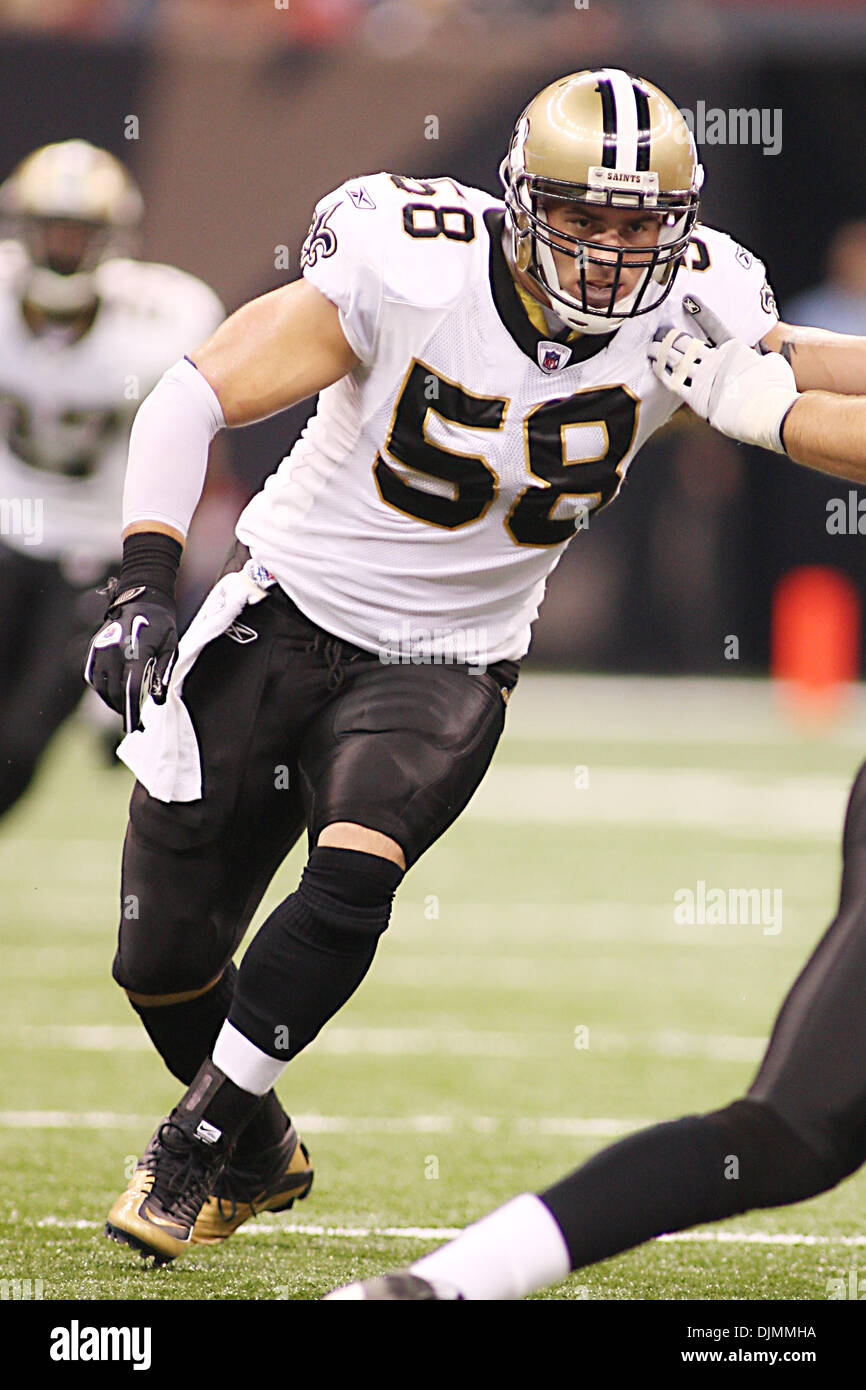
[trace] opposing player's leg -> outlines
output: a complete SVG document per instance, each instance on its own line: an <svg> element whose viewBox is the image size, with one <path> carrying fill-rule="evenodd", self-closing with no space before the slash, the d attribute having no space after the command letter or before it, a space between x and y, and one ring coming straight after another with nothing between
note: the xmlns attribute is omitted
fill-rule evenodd
<svg viewBox="0 0 866 1390"><path fill-rule="evenodd" d="M647 1128L606 1149L539 1195L523 1194L469 1228L454 1241L418 1261L406 1274L352 1286L332 1296L351 1298L463 1298L513 1299L563 1279L569 1271L606 1259L661 1234L763 1208L799 1202L832 1188L866 1161L866 859L866 763L852 786L844 832L842 885L839 912L790 991L779 1014L762 1065L746 1096L721 1110Z"/></svg>

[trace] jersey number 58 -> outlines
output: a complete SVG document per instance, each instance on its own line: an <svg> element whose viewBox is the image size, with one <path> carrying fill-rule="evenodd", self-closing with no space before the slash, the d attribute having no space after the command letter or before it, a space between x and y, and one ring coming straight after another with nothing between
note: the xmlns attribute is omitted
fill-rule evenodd
<svg viewBox="0 0 866 1390"><path fill-rule="evenodd" d="M639 402L625 385L591 388L540 404L525 417L523 427L526 468L533 481L517 495L503 523L514 541L520 545L553 546L569 539L581 517L611 502L621 483L620 469L634 442ZM382 500L415 519L452 530L481 519L498 493L498 476L482 455L453 451L432 440L426 433L431 412L446 422L494 432L503 427L509 402L503 398L473 394L416 359L408 372L396 404L385 448L393 460L434 483L408 481L379 453L372 469ZM569 427L581 426L600 447L589 456L570 457L567 441Z"/></svg>

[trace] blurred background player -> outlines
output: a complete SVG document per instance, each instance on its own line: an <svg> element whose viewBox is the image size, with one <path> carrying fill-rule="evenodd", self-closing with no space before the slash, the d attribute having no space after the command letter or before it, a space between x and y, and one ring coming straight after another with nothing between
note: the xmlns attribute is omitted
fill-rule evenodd
<svg viewBox="0 0 866 1390"><path fill-rule="evenodd" d="M222 320L223 307L208 286L180 269L133 260L143 208L141 194L124 166L109 153L79 139L43 146L22 161L0 188L3 240L0 244L0 816L23 794L51 737L82 699L81 667L89 633L105 602L95 591L119 560L117 529L130 428L136 409L168 365Z"/></svg>

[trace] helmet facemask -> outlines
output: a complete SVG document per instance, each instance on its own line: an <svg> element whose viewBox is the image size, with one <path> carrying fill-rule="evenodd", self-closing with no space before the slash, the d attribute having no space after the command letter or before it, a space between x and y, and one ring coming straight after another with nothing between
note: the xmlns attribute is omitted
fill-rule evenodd
<svg viewBox="0 0 866 1390"><path fill-rule="evenodd" d="M570 327L583 333L610 333L627 320L655 310L671 290L675 271L683 259L697 216L698 190L659 194L656 177L648 172L625 175L632 187L622 189L615 170L590 168L590 184L553 181L518 172L515 178L506 159L501 170L511 226L514 264L533 281L554 312ZM578 205L589 214L603 206L655 216L660 223L656 244L631 247L577 237L551 225L545 214L548 204ZM562 288L553 251L574 257L581 272L576 294ZM618 298L624 269L643 268L632 290ZM593 267L603 267L604 295L593 295Z"/></svg>
<svg viewBox="0 0 866 1390"><path fill-rule="evenodd" d="M80 313L95 303L98 296L96 269L107 258L134 250L134 238L119 237L116 230L106 223L81 219L26 216L15 220L11 229L26 251L29 263L23 276L21 288L22 297L48 314L62 316Z"/></svg>

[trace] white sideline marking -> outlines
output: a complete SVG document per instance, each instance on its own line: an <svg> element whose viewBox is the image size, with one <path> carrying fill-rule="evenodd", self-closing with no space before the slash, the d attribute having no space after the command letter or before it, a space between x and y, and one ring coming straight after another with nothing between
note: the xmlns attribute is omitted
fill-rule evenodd
<svg viewBox="0 0 866 1390"><path fill-rule="evenodd" d="M407 1226L401 1227L330 1226L306 1224L283 1224L259 1221L255 1226L245 1225L236 1233L250 1238L274 1234L355 1239L378 1237L426 1240L451 1240L461 1235L464 1228ZM866 1236L842 1236L810 1235L802 1233L742 1232L693 1230L664 1235L656 1238L660 1242L678 1244L705 1243L711 1244L822 1247L837 1246L858 1248L866 1245ZM49 1215L36 1221L35 1227L66 1230L99 1230L105 1225L102 1221L62 1218Z"/></svg>
<svg viewBox="0 0 866 1390"><path fill-rule="evenodd" d="M423 1056L448 1055L488 1058L560 1055L573 1049L573 1035L567 1030L555 1033L528 1033L424 1027L414 1028L377 1028L333 1026L312 1044L314 1052L333 1055ZM591 1029L591 1046L586 1050L596 1055L622 1054L693 1058L731 1062L752 1062L760 1059L766 1044L766 1038L730 1035L697 1034L669 1029L647 1034L621 1032L601 1025ZM151 1052L152 1046L144 1031L136 1025L0 1025L0 1041L42 1048L81 1051L112 1052L122 1051ZM528 957L521 968L528 972L532 960Z"/></svg>

